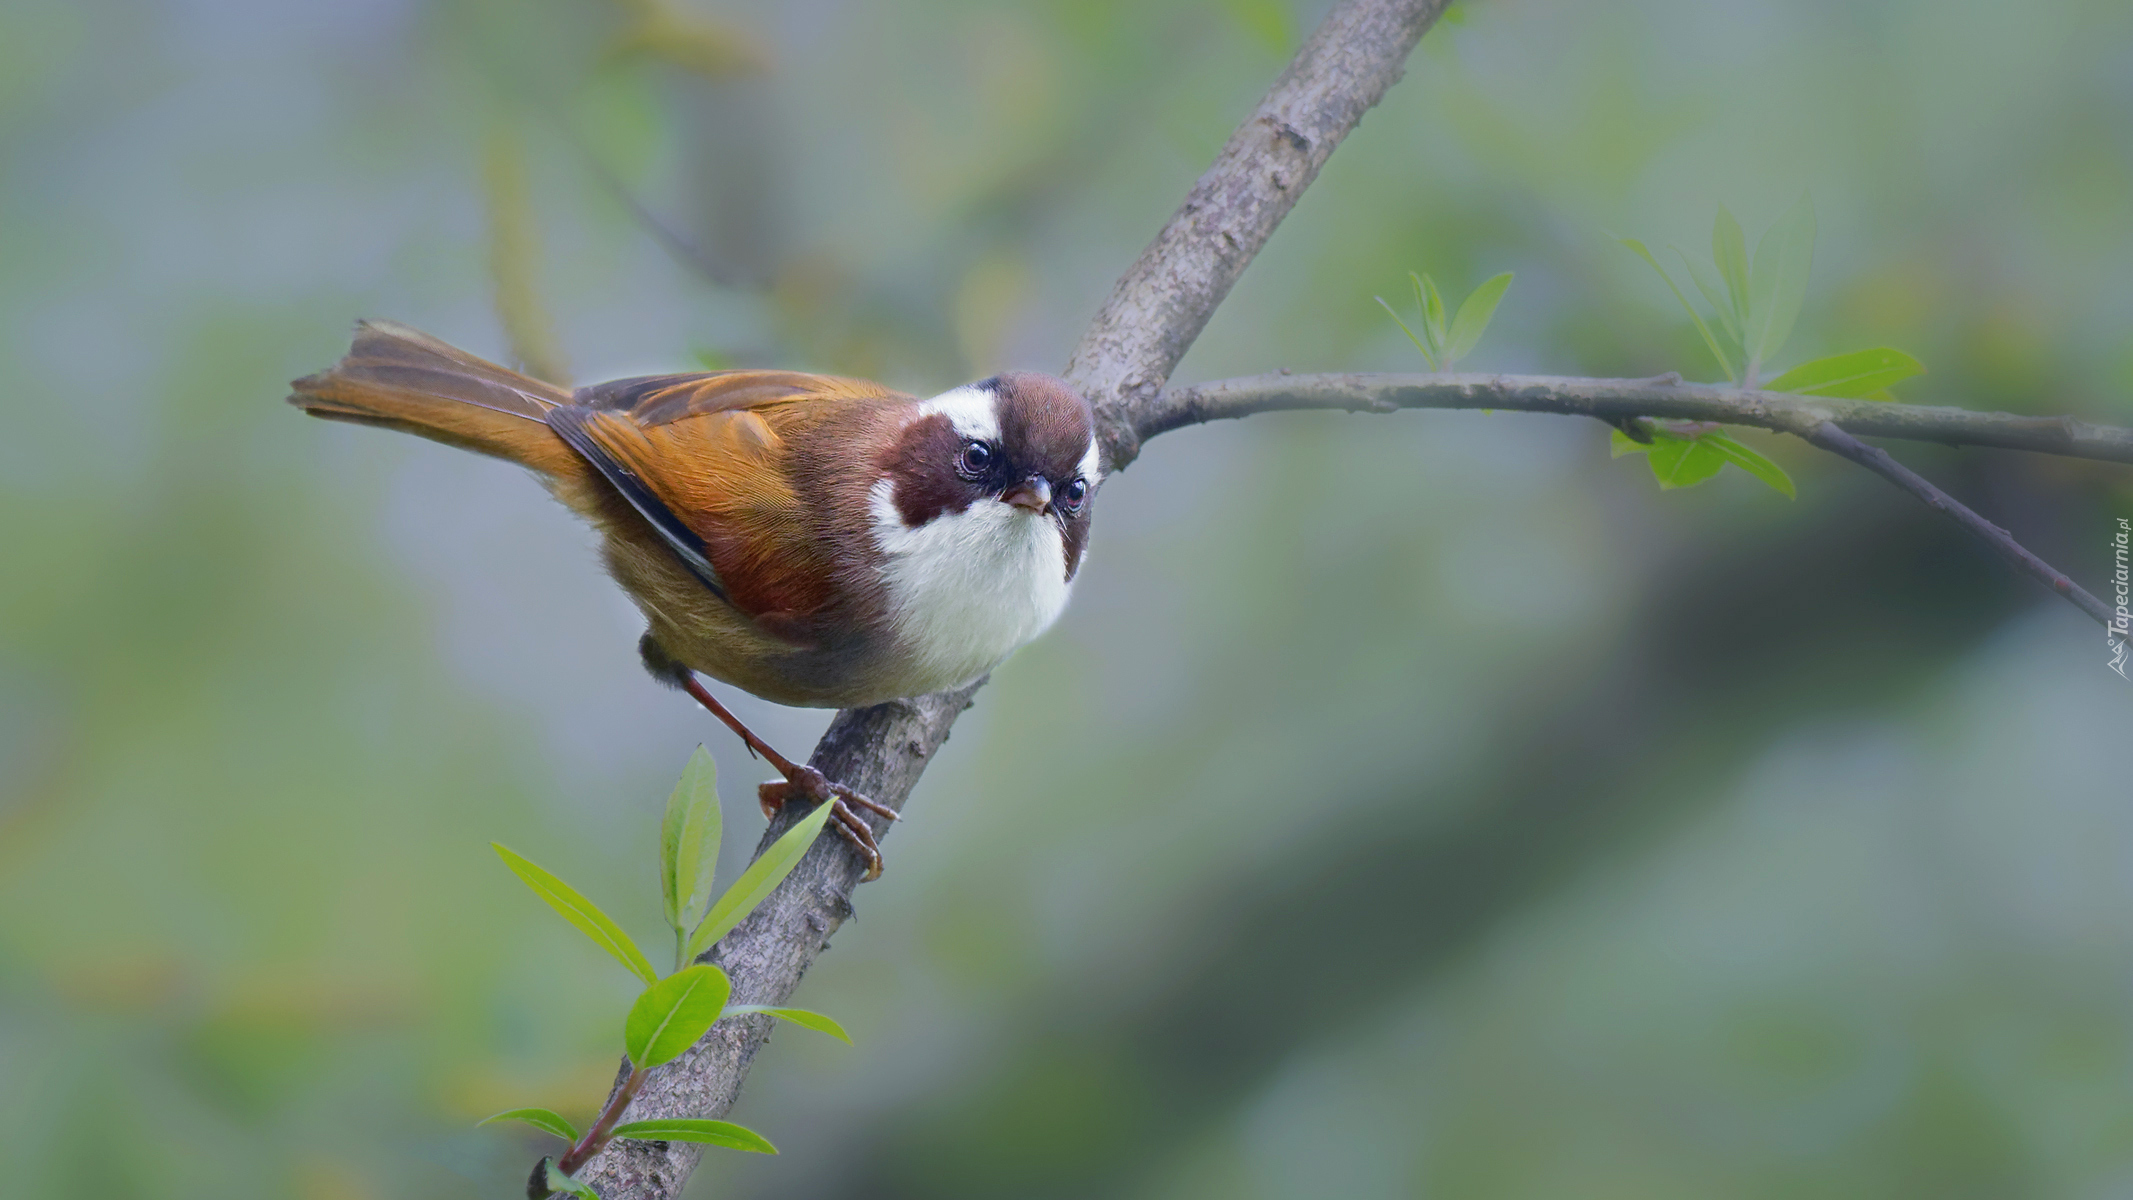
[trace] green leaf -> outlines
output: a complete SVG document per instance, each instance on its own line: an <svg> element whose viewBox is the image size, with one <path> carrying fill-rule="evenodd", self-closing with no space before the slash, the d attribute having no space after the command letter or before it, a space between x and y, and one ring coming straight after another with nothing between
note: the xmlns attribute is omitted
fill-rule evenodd
<svg viewBox="0 0 2133 1200"><path fill-rule="evenodd" d="M1815 219L1810 197L1804 195L1762 238L1757 247L1750 289L1749 319L1744 323L1744 344L1750 364L1770 361L1788 338L1803 303L1810 274L1815 233Z"/></svg>
<svg viewBox="0 0 2133 1200"><path fill-rule="evenodd" d="M1620 243L1644 259L1661 277L1688 315L1703 338L1707 347L1717 360L1729 381L1736 379L1733 367L1707 325L1665 270L1641 241L1628 238L1617 238Z"/></svg>
<svg viewBox="0 0 2133 1200"><path fill-rule="evenodd" d="M1708 480L1721 470L1727 460L1716 452L1703 446L1696 440L1655 433L1655 441L1647 456L1653 474L1663 490L1690 487Z"/></svg>
<svg viewBox="0 0 2133 1200"><path fill-rule="evenodd" d="M728 1005L724 1015L739 1015L755 1013L766 1014L837 1038L852 1045L854 1041L838 1022L826 1015L802 1009L761 1005Z"/></svg>
<svg viewBox="0 0 2133 1200"><path fill-rule="evenodd" d="M1514 278L1509 272L1493 277L1477 287L1462 304L1452 324L1447 345L1447 366L1471 352L1483 335L1503 295Z"/></svg>
<svg viewBox="0 0 2133 1200"><path fill-rule="evenodd" d="M542 1108L522 1108L497 1113L477 1124L482 1126L499 1121L514 1120L525 1122L568 1141L575 1142L579 1135L572 1125L564 1118L555 1112Z"/></svg>
<svg viewBox="0 0 2133 1200"><path fill-rule="evenodd" d="M1436 370L1436 361L1430 350L1389 304L1381 297L1374 297L1395 321L1422 355L1432 371Z"/></svg>
<svg viewBox="0 0 2133 1200"><path fill-rule="evenodd" d="M1734 439L1714 432L1687 438L1657 427L1651 429L1653 444L1643 445L1616 429L1610 438L1611 458L1636 453L1646 453L1654 476L1664 490L1693 486L1717 475L1729 461L1791 499L1797 495L1790 477L1772 461Z"/></svg>
<svg viewBox="0 0 2133 1200"><path fill-rule="evenodd" d="M648 1069L670 1062L691 1048L719 1018L732 991L730 981L719 966L697 963L654 983L635 1002L626 1020L626 1052L635 1066Z"/></svg>
<svg viewBox="0 0 2133 1200"><path fill-rule="evenodd" d="M596 906L556 876L498 843L492 843L492 847L507 866L555 910L648 983L656 980L657 974L629 937Z"/></svg>
<svg viewBox="0 0 2133 1200"><path fill-rule="evenodd" d="M696 1142L758 1153L777 1154L776 1148L764 1138L743 1126L724 1121L697 1119L658 1119L626 1123L612 1130L615 1137L651 1140Z"/></svg>
<svg viewBox="0 0 2133 1200"><path fill-rule="evenodd" d="M587 1197L591 1200L599 1200L598 1193L588 1184L561 1174L556 1168L555 1160L552 1156L541 1159L536 1169L542 1184L549 1194L564 1194Z"/></svg>
<svg viewBox="0 0 2133 1200"><path fill-rule="evenodd" d="M1731 304L1716 277L1710 273L1710 268L1691 258L1677 247L1671 247L1682 260L1699 291L1710 305L1719 319L1721 327L1730 339L1738 344L1741 334L1734 317Z"/></svg>
<svg viewBox="0 0 2133 1200"><path fill-rule="evenodd" d="M721 811L716 790L716 766L708 753L700 744L690 758L668 802L663 823L661 865L667 923L682 936L699 921L710 898L721 838Z"/></svg>
<svg viewBox="0 0 2133 1200"><path fill-rule="evenodd" d="M1432 344L1437 350L1440 359L1446 358L1447 332L1446 307L1431 277L1424 273L1419 279L1424 301L1425 328Z"/></svg>
<svg viewBox="0 0 2133 1200"><path fill-rule="evenodd" d="M691 937L685 950L684 959L692 960L715 943L736 925L778 886L805 855L833 809L832 803L823 803L789 830L755 860L714 905Z"/></svg>
<svg viewBox="0 0 2133 1200"><path fill-rule="evenodd" d="M1885 389L1892 384L1923 373L1925 369L1917 359L1892 348L1882 347L1826 357L1795 366L1763 386L1764 390L1818 396L1877 399L1886 397Z"/></svg>
<svg viewBox="0 0 2133 1200"><path fill-rule="evenodd" d="M1698 444L1737 466L1789 499L1797 499L1793 482L1785 471L1769 459L1732 438L1712 432L1698 439Z"/></svg>
<svg viewBox="0 0 2133 1200"><path fill-rule="evenodd" d="M1748 326L1752 309L1749 265L1743 232L1738 221L1721 205L1714 224L1713 243L1713 260L1727 288L1735 327L1744 329Z"/></svg>

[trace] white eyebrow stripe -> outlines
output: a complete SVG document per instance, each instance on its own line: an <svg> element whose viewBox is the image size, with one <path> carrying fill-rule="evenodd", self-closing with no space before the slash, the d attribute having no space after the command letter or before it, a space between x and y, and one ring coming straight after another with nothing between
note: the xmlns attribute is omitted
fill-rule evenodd
<svg viewBox="0 0 2133 1200"><path fill-rule="evenodd" d="M1092 488L1100 481L1101 471L1101 461L1100 448L1092 431L1088 448L1083 456L1079 465L1080 474Z"/></svg>
<svg viewBox="0 0 2133 1200"><path fill-rule="evenodd" d="M1002 437L994 393L966 385L943 393L921 403L918 410L921 417L937 414L946 414L958 434L966 439L996 442Z"/></svg>

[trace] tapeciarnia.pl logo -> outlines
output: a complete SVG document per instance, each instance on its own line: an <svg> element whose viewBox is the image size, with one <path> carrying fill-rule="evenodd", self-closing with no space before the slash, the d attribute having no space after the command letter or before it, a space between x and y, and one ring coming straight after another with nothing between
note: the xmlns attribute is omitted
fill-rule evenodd
<svg viewBox="0 0 2133 1200"><path fill-rule="evenodd" d="M2109 667L2124 678L2128 678L2129 640L2133 640L2133 611L2129 611L2129 604L2133 602L2133 575L2129 575L2129 541L2133 541L2133 522L2119 517L2113 541L2114 571L2112 578L2116 605L2111 623L2107 626L2107 648L2110 654Z"/></svg>

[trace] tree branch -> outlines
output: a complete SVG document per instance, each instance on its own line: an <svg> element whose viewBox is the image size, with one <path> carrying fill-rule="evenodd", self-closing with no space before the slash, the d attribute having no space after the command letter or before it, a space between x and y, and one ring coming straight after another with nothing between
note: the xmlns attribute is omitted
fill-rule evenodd
<svg viewBox="0 0 2133 1200"><path fill-rule="evenodd" d="M1137 450L1140 409L1156 401L1170 372L1338 144L1402 74L1405 61L1446 0L1343 0L1323 21L1156 238L1119 282L1071 357L1065 378L1092 399L1111 463L1122 467ZM782 1003L846 916L865 864L841 839L823 838L765 904L724 939L709 955L733 977L735 1003ZM920 773L982 681L951 692L839 713L810 759L812 766L899 811ZM631 1119L721 1116L730 1108L773 1019L756 1016L721 1022L681 1059L652 1071L627 1112ZM699 1145L627 1140L610 1143L583 1175L605 1200L666 1200L679 1195L702 1155ZM789 805L764 834L758 854L801 815ZM880 838L887 822L861 812Z"/></svg>
<svg viewBox="0 0 2133 1200"><path fill-rule="evenodd" d="M1949 444L2010 448L2133 464L2133 430L2088 424L2069 417L2042 418L1950 408L1810 397L1682 383L1672 377L1650 380L1488 375L1331 374L1242 378L1165 391L1155 402L1138 408L1134 443L1184 426L1275 411L1392 412L1410 408L1491 409L1590 416L1627 429L1635 418L1660 417L1750 425L1792 434L1875 472L1951 518L2014 565L2116 633L2110 609L2001 529L1877 448L1858 441L1853 432Z"/></svg>
<svg viewBox="0 0 2133 1200"><path fill-rule="evenodd" d="M1137 454L1140 411L1156 402L1166 380L1241 274L1347 134L1401 75L1409 53L1444 6L1444 0L1350 0L1331 11L1248 120L1239 127L1178 210L1116 286L1069 360L1066 377L1094 402L1112 470L1125 466Z"/></svg>
<svg viewBox="0 0 2133 1200"><path fill-rule="evenodd" d="M1179 427L1273 411L1310 410L1389 412L1407 408L1492 409L1591 416L1609 422L1637 417L1710 421L1759 427L1803 436L1827 421L1854 435L2015 449L2133 464L2133 429L2093 425L2067 417L2040 417L1861 400L1811 397L1674 381L1472 374L1314 374L1247 377L1170 390L1137 411L1132 445Z"/></svg>
<svg viewBox="0 0 2133 1200"><path fill-rule="evenodd" d="M1830 421L1823 421L1802 436L1813 444L1863 466L1909 492L1935 510L1944 513L2022 571L2065 598L2105 627L2108 633L2123 637L2115 629L2110 608L2021 545L2008 533L1895 460L1882 449L1863 443Z"/></svg>

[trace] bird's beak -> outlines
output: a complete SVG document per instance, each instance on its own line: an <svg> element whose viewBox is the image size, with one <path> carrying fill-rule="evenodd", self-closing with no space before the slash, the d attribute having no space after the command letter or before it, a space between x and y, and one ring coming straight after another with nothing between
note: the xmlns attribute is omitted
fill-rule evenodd
<svg viewBox="0 0 2133 1200"><path fill-rule="evenodd" d="M1052 497L1051 489L1047 480L1041 476L1032 476L1024 481L1011 487L1001 494L1000 498L1003 502L1033 514L1042 514L1050 508Z"/></svg>

